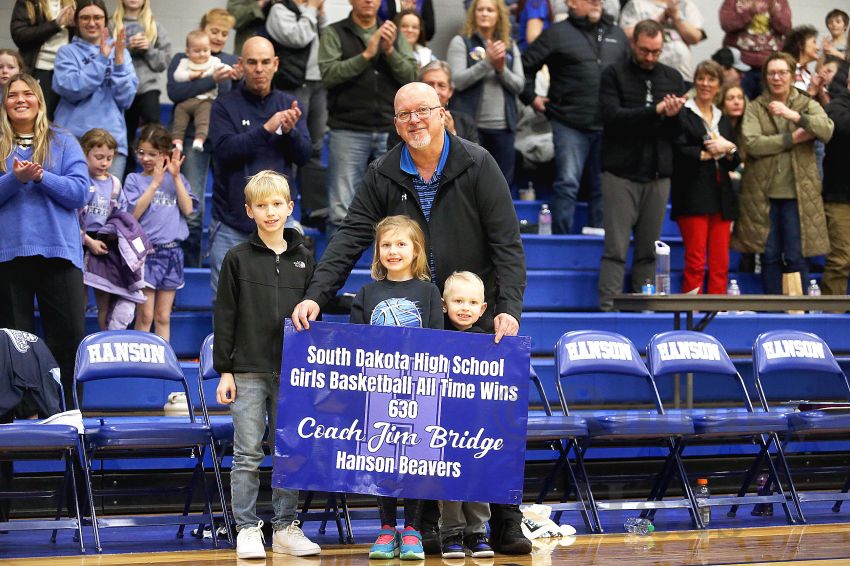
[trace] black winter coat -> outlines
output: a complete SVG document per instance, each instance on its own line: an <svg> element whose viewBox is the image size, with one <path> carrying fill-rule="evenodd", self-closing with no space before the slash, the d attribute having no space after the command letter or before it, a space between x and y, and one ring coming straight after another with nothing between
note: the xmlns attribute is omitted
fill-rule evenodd
<svg viewBox="0 0 850 566"><path fill-rule="evenodd" d="M425 235L427 248L433 252L436 271L435 283L441 290L447 277L456 270L471 271L482 277L488 309L479 324L488 330L492 330L494 313L507 313L520 321L526 278L526 263L516 214L506 182L492 156L480 146L450 135L450 147L441 182L431 209L430 222L426 222L411 176L400 169L401 144L370 164L363 182L359 187L341 227L331 240L318 265L305 297L315 301L323 308L342 285L361 254L372 243L375 224L388 215L407 215L420 224Z"/></svg>
<svg viewBox="0 0 850 566"><path fill-rule="evenodd" d="M602 70L612 64L627 61L630 55L629 41L622 30L605 15L597 24L590 24L586 18L568 19L550 26L531 44L521 58L527 83L519 98L527 105L535 99L534 89L536 73L547 64L551 80L546 107L546 116L575 129L597 131L601 130L603 125L600 113L599 87Z"/></svg>
<svg viewBox="0 0 850 566"><path fill-rule="evenodd" d="M672 141L678 135L679 123L678 118L660 116L656 111L656 106L668 94L683 95L685 91L682 75L675 69L659 63L651 70L642 70L632 59L625 62L611 65L603 70L600 87L600 104L604 127L603 138L602 171L636 182L645 182L672 176Z"/></svg>
<svg viewBox="0 0 850 566"><path fill-rule="evenodd" d="M304 246L302 236L296 230L287 228L283 231L288 250L278 255L264 244L255 230L247 242L233 247L227 253L222 263L214 312L214 339L213 358L215 370L221 373L236 373L251 372L274 373L280 372L284 319L290 317L296 305L301 301L315 267L314 255Z"/></svg>
<svg viewBox="0 0 850 566"><path fill-rule="evenodd" d="M823 163L824 174L823 181L823 202L850 203L850 93L846 89L842 94L831 101L825 109L828 116L834 123L834 131L832 137L826 146L826 153Z"/></svg>
<svg viewBox="0 0 850 566"><path fill-rule="evenodd" d="M737 152L727 159L700 161L700 151L704 149L704 137L706 130L702 118L689 108L683 108L679 114L680 134L673 145L674 155L674 168L671 182L672 204L671 217L712 214L720 212L724 220L735 220L738 215L738 202L729 177L729 172L735 170L740 162ZM728 118L724 114L718 124L719 135L728 140L735 142L735 132Z"/></svg>

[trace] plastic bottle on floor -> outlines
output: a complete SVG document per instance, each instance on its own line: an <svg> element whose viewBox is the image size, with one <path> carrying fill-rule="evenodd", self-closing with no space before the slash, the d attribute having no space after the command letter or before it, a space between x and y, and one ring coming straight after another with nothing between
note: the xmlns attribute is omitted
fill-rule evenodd
<svg viewBox="0 0 850 566"><path fill-rule="evenodd" d="M630 517L625 521L624 526L627 533L645 536L655 531L655 527L649 519L638 517Z"/></svg>
<svg viewBox="0 0 850 566"><path fill-rule="evenodd" d="M727 295L732 296L740 296L741 294L740 288L736 279L731 279L729 285L727 289Z"/></svg>
<svg viewBox="0 0 850 566"><path fill-rule="evenodd" d="M697 479L697 486L694 492L695 497L697 501L704 500L710 498L711 493L708 484L708 479L705 478ZM699 507L700 516L704 525L708 526L711 521L711 507L707 506Z"/></svg>
<svg viewBox="0 0 850 566"><path fill-rule="evenodd" d="M544 203L541 207L538 219L538 235L552 235L552 216L548 204Z"/></svg>
<svg viewBox="0 0 850 566"><path fill-rule="evenodd" d="M815 279L811 279L810 284L807 291L807 295L811 297L816 296L821 296L821 291L817 282ZM809 313L814 314L822 314L822 310L810 310Z"/></svg>

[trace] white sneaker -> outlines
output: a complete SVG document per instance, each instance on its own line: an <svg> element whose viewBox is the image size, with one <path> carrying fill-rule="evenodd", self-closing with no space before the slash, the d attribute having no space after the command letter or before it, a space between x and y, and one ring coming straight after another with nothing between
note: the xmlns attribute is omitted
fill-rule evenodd
<svg viewBox="0 0 850 566"><path fill-rule="evenodd" d="M243 528L238 532L236 550L237 557L245 559L266 558L266 552L264 546L264 539L262 531L263 521L259 521L259 524L255 527L249 527Z"/></svg>
<svg viewBox="0 0 850 566"><path fill-rule="evenodd" d="M319 545L310 541L299 527L299 521L295 521L284 529L275 531L273 537L273 544L272 549L274 553L288 554L294 556L306 556L319 554L321 550Z"/></svg>

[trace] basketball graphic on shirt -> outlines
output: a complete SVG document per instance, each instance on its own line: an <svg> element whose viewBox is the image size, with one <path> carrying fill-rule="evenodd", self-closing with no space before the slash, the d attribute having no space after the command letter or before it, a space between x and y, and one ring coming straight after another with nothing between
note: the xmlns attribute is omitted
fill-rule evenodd
<svg viewBox="0 0 850 566"><path fill-rule="evenodd" d="M389 326L414 327L422 327L422 316L415 302L409 300L405 298L390 298L378 303L372 312L370 320L370 325Z"/></svg>

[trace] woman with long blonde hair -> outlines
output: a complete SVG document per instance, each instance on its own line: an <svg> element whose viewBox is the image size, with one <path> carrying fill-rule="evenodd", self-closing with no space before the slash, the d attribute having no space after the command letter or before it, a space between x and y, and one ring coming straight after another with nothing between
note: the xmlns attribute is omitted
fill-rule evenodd
<svg viewBox="0 0 850 566"><path fill-rule="evenodd" d="M52 126L46 117L46 107L42 90L34 77L24 74L15 77L5 86L0 107L0 224L3 228L3 236L0 240L0 327L35 333L34 299L37 299L46 344L58 362L66 399L71 402L74 360L77 347L84 334L83 288L82 269L83 258L77 210L85 205L89 186L87 162L77 141L70 133Z"/></svg>
<svg viewBox="0 0 850 566"><path fill-rule="evenodd" d="M455 90L450 109L463 111L476 118L480 142L495 158L509 185L513 180L515 159L514 141L517 118L517 97L524 85L524 75L520 52L510 35L510 21L504 0L474 0L469 9L461 33L452 39L448 48L447 59L454 77Z"/></svg>
<svg viewBox="0 0 850 566"><path fill-rule="evenodd" d="M160 122L160 109L159 104L160 94L158 77L167 70L171 57L171 43L163 26L155 21L150 4L150 0L119 0L113 16L113 36L117 39L119 33L123 31L139 83L133 103L125 112L128 147L133 147L136 137L136 129L147 124ZM130 157L127 162L126 170L120 177L135 170L135 161Z"/></svg>
<svg viewBox="0 0 850 566"><path fill-rule="evenodd" d="M51 120L60 98L50 88L54 67L53 63L57 52L60 47L69 43L73 35L74 21L73 17L75 6L74 0L16 0L12 13L10 28L12 38L19 50L26 68L45 88L45 97L47 117Z"/></svg>

